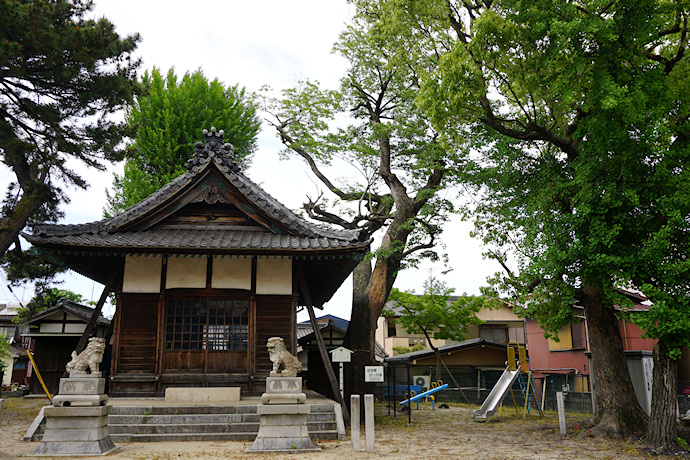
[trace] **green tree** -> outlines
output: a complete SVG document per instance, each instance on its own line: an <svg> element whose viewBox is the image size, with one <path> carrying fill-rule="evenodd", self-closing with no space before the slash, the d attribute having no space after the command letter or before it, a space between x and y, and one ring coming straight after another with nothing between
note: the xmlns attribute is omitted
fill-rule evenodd
<svg viewBox="0 0 690 460"><path fill-rule="evenodd" d="M53 307L61 299L66 299L84 305L95 305L93 301L88 301L79 294L69 290L65 290L54 287L50 288L46 288L36 292L34 296L25 307L18 309L18 313L13 321L21 323L38 313Z"/></svg>
<svg viewBox="0 0 690 460"><path fill-rule="evenodd" d="M632 433L643 426L646 419L635 400L625 361L613 306L625 301L615 288L632 285L647 290L655 305L648 318L658 326L647 331L663 341L688 335L687 305L688 286L687 239L689 234L688 159L688 66L685 52L688 10L686 4L647 0L628 2L589 1L505 0L489 2L386 0L356 1L361 15L377 19L378 34L398 48L396 65L417 69L423 82L419 101L448 143L471 140L476 148L463 167L464 179L478 203L468 210L477 218L477 233L490 247L487 254L508 267L506 253L511 253L518 271L506 270L499 281L517 298L529 302L529 314L550 332L573 320L570 306L577 300L584 306L588 321L597 404L596 433ZM654 396L666 411L663 416L653 410L648 434L666 427L671 400ZM668 431L661 437L647 436L654 447L667 448ZM678 315L664 315L664 309L671 309ZM676 324L666 320L681 317ZM675 344L660 351L677 349Z"/></svg>
<svg viewBox="0 0 690 460"><path fill-rule="evenodd" d="M411 347L393 347L393 351L398 354L406 354L411 352L420 351L424 350L426 348L423 344L419 343L418 343L416 344L415 344ZM384 312L384 317L385 315L385 310Z"/></svg>
<svg viewBox="0 0 690 460"><path fill-rule="evenodd" d="M347 229L359 229L364 239L380 232L382 236L380 247L354 268L352 318L346 334L345 345L353 351L351 370L346 369L346 390L355 393L366 392L362 367L373 363L376 323L400 269L416 264L422 258L439 259L434 249L443 224L453 205L442 192L447 186L453 171L455 148L444 148L438 141L438 136L414 102L419 87L416 73L403 69L392 69L389 65L391 53L369 35L367 20L363 18L342 34L335 49L349 61L349 69L342 79L339 91L321 90L316 83L305 82L300 87L284 91L282 100L267 100L266 110L285 147L284 154L303 158L322 186L316 197L309 198L303 209L313 219ZM331 176L343 177L343 163L354 165L357 176L337 181Z"/></svg>
<svg viewBox="0 0 690 460"><path fill-rule="evenodd" d="M225 140L234 145L235 159L242 167L247 167L256 147L256 139L260 125L255 106L244 90L237 85L226 87L216 79L209 81L200 70L185 74L179 82L173 68L164 76L155 67L151 73L146 72L141 79L143 93L127 113L127 122L136 132L133 141L129 146L123 176L115 176L113 184L113 195L108 197L107 215L114 215L139 202L184 172L186 162L192 157L194 144L199 141L203 129L209 129L214 126L225 131Z"/></svg>
<svg viewBox="0 0 690 460"><path fill-rule="evenodd" d="M130 102L137 87L136 72L139 62L130 58L140 37L134 35L122 38L115 32L113 24L104 18L96 20L86 18L93 2L81 0L0 0L0 139L0 159L11 171L14 177L5 195L0 213L0 255L5 254L12 244L20 251L18 236L29 220L55 219L61 216L57 205L68 200L63 189L67 186L87 187L86 182L73 169L75 160L93 168L104 169L104 161L120 159L122 152L120 145L126 127L111 120L109 116Z"/></svg>
<svg viewBox="0 0 690 460"><path fill-rule="evenodd" d="M10 342L10 338L5 334L0 334L0 384L4 377L4 373L7 369L7 365L5 361L10 354L9 350Z"/></svg>
<svg viewBox="0 0 690 460"><path fill-rule="evenodd" d="M393 288L388 299L395 302L396 306L402 307L398 320L409 334L423 334L436 356L437 361L436 380L440 380L442 360L440 352L431 339L443 339L457 341L464 341L467 337L467 325L480 325L483 321L476 317L476 313L487 305L485 297L480 297L463 295L451 302L451 296L454 291L443 282L431 277L424 282L424 294L418 296L412 291L403 291ZM384 310L384 316L389 316L395 312Z"/></svg>

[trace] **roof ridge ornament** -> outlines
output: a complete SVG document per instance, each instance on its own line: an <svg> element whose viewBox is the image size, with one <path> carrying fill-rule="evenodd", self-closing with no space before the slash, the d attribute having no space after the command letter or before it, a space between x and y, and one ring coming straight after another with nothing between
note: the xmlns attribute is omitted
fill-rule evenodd
<svg viewBox="0 0 690 460"><path fill-rule="evenodd" d="M194 146L194 154L193 158L189 160L186 166L189 171L197 171L204 165L212 160L225 172L238 172L240 169L239 165L234 161L234 148L232 144L224 142L224 130L217 131L213 126L210 131L206 129L203 130L204 138L203 142L197 142Z"/></svg>

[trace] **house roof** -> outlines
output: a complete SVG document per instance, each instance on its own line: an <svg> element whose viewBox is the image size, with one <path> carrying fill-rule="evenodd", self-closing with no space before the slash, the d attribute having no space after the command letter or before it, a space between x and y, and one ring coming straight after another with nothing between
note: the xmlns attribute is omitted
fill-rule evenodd
<svg viewBox="0 0 690 460"><path fill-rule="evenodd" d="M488 341L482 338L475 338L473 339L469 339L459 343L446 345L438 347L438 350L442 353L452 353L452 352L479 346L487 346L499 348L505 350L507 345ZM417 351L398 355L386 358L385 362L404 362L422 358L435 356L435 352L431 349L424 349L426 350Z"/></svg>
<svg viewBox="0 0 690 460"><path fill-rule="evenodd" d="M8 347L8 351L16 357L24 357L24 358L28 357L27 350L21 347L15 345L11 345Z"/></svg>
<svg viewBox="0 0 690 460"><path fill-rule="evenodd" d="M325 315L318 318L317 319L321 327L319 328L323 331L331 328L345 336L349 322L350 321L331 315ZM297 340L300 345L302 345L314 339L314 333L310 321L306 321L297 324ZM376 340L375 345L374 354L380 358L384 358L388 356L384 349ZM320 321L324 319L328 319L324 324Z"/></svg>
<svg viewBox="0 0 690 460"><path fill-rule="evenodd" d="M93 308L86 306L80 304L64 298L60 298L53 307L35 314L26 321L25 324L33 324L39 322L43 319L50 316L58 311L62 311L70 313L83 319L88 322L94 310ZM98 316L97 321L98 325L108 326L111 321L101 315Z"/></svg>
<svg viewBox="0 0 690 460"><path fill-rule="evenodd" d="M18 313L18 309L21 308L21 304L18 302L11 302L11 303L0 305L0 321L12 321Z"/></svg>
<svg viewBox="0 0 690 460"><path fill-rule="evenodd" d="M316 319L319 324L327 325L329 321L332 321L335 326L343 330L346 330L349 324L349 321L345 319L329 314L327 314L316 318ZM298 327L303 326L307 326L311 329L311 322L309 320L298 323Z"/></svg>
<svg viewBox="0 0 690 460"><path fill-rule="evenodd" d="M306 261L301 265L309 283L313 301L318 306L329 299L367 251L371 242L363 230L339 230L328 228L306 221L278 201L244 175L235 161L231 144L223 142L223 131L204 131L204 142L195 143L193 158L188 162L186 172L134 206L113 217L94 222L76 225L36 224L32 233L22 235L33 245L53 259L90 278L106 284L113 264L103 257L140 254L230 256L286 256Z"/></svg>
<svg viewBox="0 0 690 460"><path fill-rule="evenodd" d="M299 249L312 250L368 247L369 242L361 230L336 230L319 226L301 218L246 177L232 158L232 145L224 142L222 132L216 134L215 129L210 133L205 133L205 143L196 143L194 156L188 163L186 172L129 209L113 217L90 223L74 225L40 224L35 227L33 234L24 236L33 244L45 244L53 243L75 247L133 249L158 247L180 249ZM219 225L214 233L214 224L195 225L185 229L159 229L154 226L186 203L203 200L207 202L235 204L250 216L255 218L257 212L268 219L256 219L261 224L248 231L227 228ZM240 196L228 197L223 185L207 174L214 169L221 179L225 179ZM174 204L174 209L165 209L171 199L183 198ZM192 185L198 185L194 190L188 190ZM178 197L187 190L186 196Z"/></svg>

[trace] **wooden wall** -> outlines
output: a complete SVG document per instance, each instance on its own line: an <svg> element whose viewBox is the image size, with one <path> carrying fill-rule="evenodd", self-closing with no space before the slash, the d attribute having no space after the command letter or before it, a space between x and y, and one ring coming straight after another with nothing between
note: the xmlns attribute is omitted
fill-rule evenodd
<svg viewBox="0 0 690 460"><path fill-rule="evenodd" d="M65 366L71 359L71 353L76 347L80 337L74 337L56 336L54 337L41 337L36 340L34 354L37 366L51 395L56 395L59 387L59 381L65 372ZM38 378L32 377L30 385L30 392L34 394L43 394L44 392Z"/></svg>
<svg viewBox="0 0 690 460"><path fill-rule="evenodd" d="M158 353L157 344L159 295L141 294L123 294L118 298L117 313L114 319L115 323L111 372L110 392L116 394L125 393L152 393L157 390L155 375L157 371L157 359Z"/></svg>
<svg viewBox="0 0 690 460"><path fill-rule="evenodd" d="M256 296L256 310L255 333L256 341L255 345L254 374L257 378L251 392L258 393L264 391L265 385L265 378L270 373L272 366L266 345L269 338L274 337L284 337L287 349L294 354L296 345L294 333L296 320L296 296Z"/></svg>
<svg viewBox="0 0 690 460"><path fill-rule="evenodd" d="M118 310L114 320L115 326L111 381L111 396L140 395L162 395L165 387L184 386L241 386L244 392L261 393L265 388L265 379L272 367L266 346L268 338L277 336L285 339L287 349L294 353L296 345L295 330L297 297L273 295L255 296L250 303L249 353L206 351L208 362L180 362L181 356L188 360L197 355L204 357L204 351L177 353L163 351L164 327L164 318L160 295L140 294L121 294L118 301ZM230 369L247 369L236 373Z"/></svg>

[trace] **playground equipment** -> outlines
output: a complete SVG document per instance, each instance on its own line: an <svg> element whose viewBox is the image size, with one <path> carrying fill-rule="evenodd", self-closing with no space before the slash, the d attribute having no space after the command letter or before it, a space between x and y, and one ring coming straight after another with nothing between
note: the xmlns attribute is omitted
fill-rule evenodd
<svg viewBox="0 0 690 460"><path fill-rule="evenodd" d="M417 402L417 410L419 407L419 401L424 398L425 399L431 399L432 403L432 410L436 409L435 408L435 398L433 394L439 391L445 390L448 386L448 384L444 384L441 380L436 381L431 384L432 388L428 390L417 395L413 394L416 392L412 391L412 396L404 400L399 403L401 405L405 405L411 402Z"/></svg>
<svg viewBox="0 0 690 460"><path fill-rule="evenodd" d="M534 386L525 348L515 341L512 341L507 344L507 364L506 368L496 384L480 408L472 412L476 421L488 421L498 410L500 415L503 401L509 390L517 413L518 410L512 388L516 380L519 382L521 391L525 401L523 411L523 418L530 411L532 403L531 396L532 396L540 415L544 414L539 404ZM527 375L526 383L523 378L523 374Z"/></svg>

